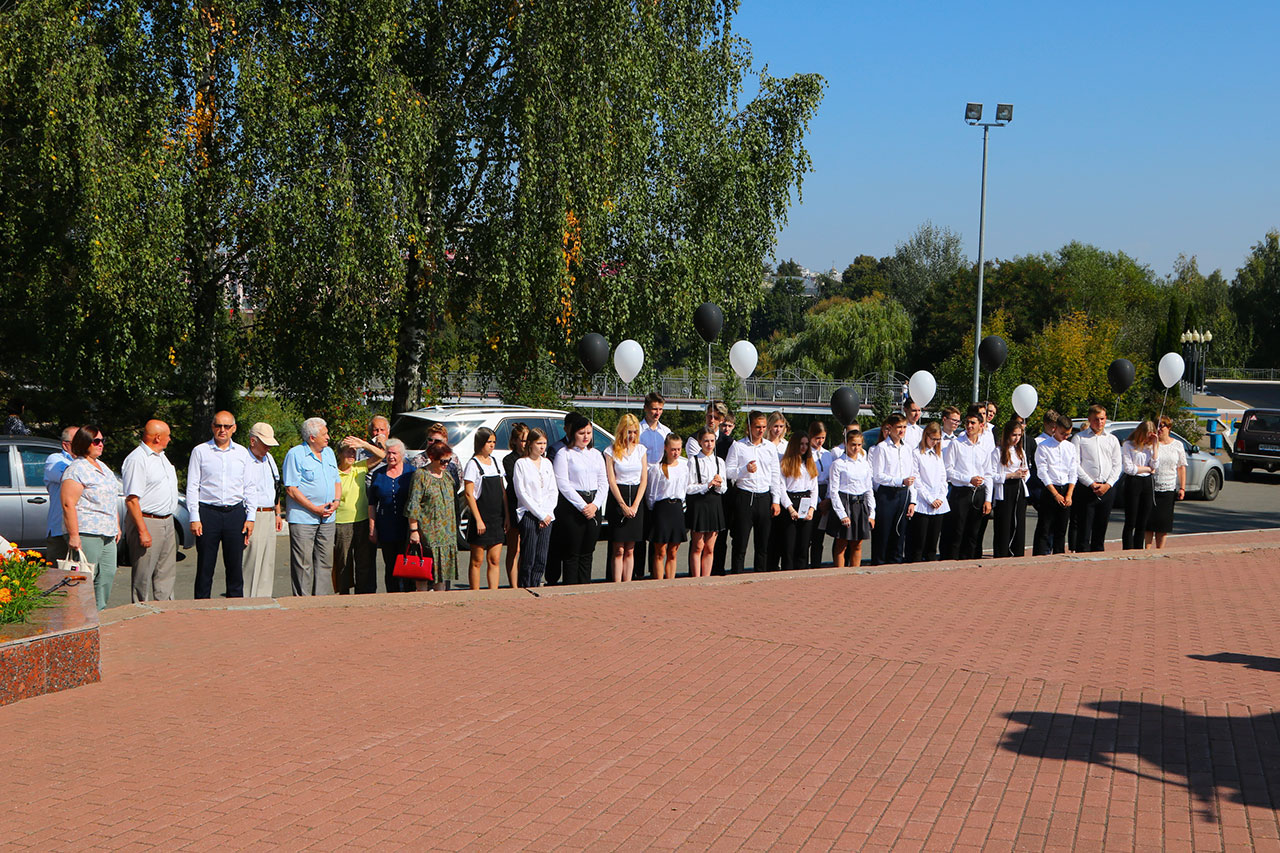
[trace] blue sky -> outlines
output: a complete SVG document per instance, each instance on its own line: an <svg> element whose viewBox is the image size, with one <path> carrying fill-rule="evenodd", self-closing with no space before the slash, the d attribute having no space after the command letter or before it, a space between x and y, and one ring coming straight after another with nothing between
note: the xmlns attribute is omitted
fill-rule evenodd
<svg viewBox="0 0 1280 853"><path fill-rule="evenodd" d="M1132 2L1051 4L998 2L800 3L743 0L733 29L751 42L754 67L778 76L817 71L829 85L806 143L815 163L775 248L778 261L791 257L813 269L844 268L857 254L887 255L925 219L960 233L971 260L977 253L982 131L962 122L965 102L983 101L991 118L997 101L1015 104L1014 122L991 131L986 242L988 258L1054 251L1072 239L1127 253L1164 275L1180 253L1197 256L1203 273L1220 267L1229 278L1268 229L1280 228L1280 2Z"/></svg>

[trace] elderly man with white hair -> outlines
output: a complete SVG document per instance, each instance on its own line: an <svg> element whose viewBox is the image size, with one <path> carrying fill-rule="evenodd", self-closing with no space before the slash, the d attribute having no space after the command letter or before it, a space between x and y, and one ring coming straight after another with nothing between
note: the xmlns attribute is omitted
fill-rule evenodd
<svg viewBox="0 0 1280 853"><path fill-rule="evenodd" d="M336 457L332 449L328 447L329 434L326 422L321 418L315 417L305 420L301 428L303 444L290 448L285 458L281 477L286 491L286 521L289 527L291 573L293 593L300 596L332 594L332 565L335 531L334 516L342 494Z"/></svg>

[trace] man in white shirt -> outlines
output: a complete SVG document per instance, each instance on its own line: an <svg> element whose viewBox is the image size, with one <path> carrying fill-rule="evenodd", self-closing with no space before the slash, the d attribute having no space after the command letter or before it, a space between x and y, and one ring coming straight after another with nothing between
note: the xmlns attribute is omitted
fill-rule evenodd
<svg viewBox="0 0 1280 853"><path fill-rule="evenodd" d="M47 543L46 558L52 562L67 558L68 554L68 540L63 521L61 497L61 482L66 468L75 458L71 452L71 442L79 428L73 426L64 428L61 434L61 450L48 456L44 465L43 481L49 496L49 506L47 512Z"/></svg>
<svg viewBox="0 0 1280 853"><path fill-rule="evenodd" d="M907 523L914 511L914 505L910 501L910 488L915 479L912 452L904 440L906 421L900 414L892 414L881 424L881 440L867 453L871 467L878 522L872 532L872 556L874 565L905 563Z"/></svg>
<svg viewBox="0 0 1280 853"><path fill-rule="evenodd" d="M944 454L948 445L958 437L957 433L960 429L962 414L956 406L948 405L940 413L941 438L938 450L940 455Z"/></svg>
<svg viewBox="0 0 1280 853"><path fill-rule="evenodd" d="M235 418L229 411L218 411L212 421L213 439L193 448L189 463L186 497L192 531L196 538L197 564L194 596L198 599L209 599L220 545L226 581L226 598L243 597L242 559L244 547L251 537L254 521L247 515L245 500L246 483L250 454L244 447L231 440L236 430Z"/></svg>
<svg viewBox="0 0 1280 853"><path fill-rule="evenodd" d="M772 444L764 440L768 419L763 412L753 411L749 415L749 435L731 445L726 462L727 476L735 484L730 493L733 505L731 570L735 575L744 572L748 536L752 536L754 545L754 571L764 571L768 564L768 546L773 517L780 513L781 474L777 454Z"/></svg>
<svg viewBox="0 0 1280 853"><path fill-rule="evenodd" d="M1030 471L1027 483L1029 495L1029 505L1038 507L1043 493L1043 483L1036 474L1035 452L1045 440L1053 438L1059 414L1054 409L1048 409L1043 416L1042 425L1042 432L1034 439L1034 446L1030 448L1028 455L1029 471Z"/></svg>
<svg viewBox="0 0 1280 853"><path fill-rule="evenodd" d="M250 430L249 449L252 459L248 469L248 481L246 499L255 524L253 533L245 549L243 561L247 596L253 598L274 598L274 581L277 535L283 527L280 503L278 499L279 469L269 449L278 446L273 427L265 422L254 423Z"/></svg>
<svg viewBox="0 0 1280 853"><path fill-rule="evenodd" d="M919 423L922 416L922 407L909 397L904 405L905 428L904 441L908 448L914 451L919 448L923 435L923 428Z"/></svg>
<svg viewBox="0 0 1280 853"><path fill-rule="evenodd" d="M164 454L170 440L170 427L160 419L146 421L141 444L127 456L121 466L126 510L125 533L132 562L131 599L132 603L173 600L176 577L176 534L173 517L178 505L178 488L175 468Z"/></svg>
<svg viewBox="0 0 1280 853"><path fill-rule="evenodd" d="M943 522L941 549L943 559L976 559L982 556L981 519L991 514L992 481L994 456L984 446L981 440L984 418L983 408L975 405L969 408L965 418L965 434L949 443L943 455L949 485L947 499L950 509Z"/></svg>
<svg viewBox="0 0 1280 853"><path fill-rule="evenodd" d="M1095 404L1088 411L1088 428L1076 434L1072 440L1079 453L1078 482L1068 537L1071 550L1078 552L1102 551L1115 498L1114 487L1122 471L1121 447L1118 439L1106 431L1107 413L1106 406Z"/></svg>
<svg viewBox="0 0 1280 853"><path fill-rule="evenodd" d="M639 442L646 450L647 464L655 464L661 462L666 438L671 432L670 428L660 422L665 406L665 398L655 390L646 396L639 431ZM635 542L634 557L635 569L633 579L643 579L645 575L645 567L649 562L646 558L646 547L651 525L651 514L645 513L645 541Z"/></svg>
<svg viewBox="0 0 1280 853"><path fill-rule="evenodd" d="M1066 547L1066 528L1078 476L1079 455L1076 445L1069 440L1072 426L1070 420L1059 414L1054 429L1054 435L1039 444L1035 454L1036 474L1044 488L1037 511L1038 516L1034 536L1033 555L1065 553Z"/></svg>

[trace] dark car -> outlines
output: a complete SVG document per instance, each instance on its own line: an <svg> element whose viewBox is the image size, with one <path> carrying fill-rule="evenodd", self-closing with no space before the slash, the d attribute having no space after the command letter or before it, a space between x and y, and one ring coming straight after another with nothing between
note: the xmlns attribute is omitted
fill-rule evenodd
<svg viewBox="0 0 1280 853"><path fill-rule="evenodd" d="M1246 478L1254 468L1263 468L1270 472L1280 469L1280 409L1251 409L1244 412L1231 449L1234 475L1239 479Z"/></svg>

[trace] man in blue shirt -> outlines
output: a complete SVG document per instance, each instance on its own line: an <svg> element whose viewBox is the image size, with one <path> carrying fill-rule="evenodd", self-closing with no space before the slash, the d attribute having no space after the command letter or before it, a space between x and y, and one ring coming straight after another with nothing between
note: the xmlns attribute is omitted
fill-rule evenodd
<svg viewBox="0 0 1280 853"><path fill-rule="evenodd" d="M335 453L328 447L329 435L326 422L318 417L305 420L301 429L302 444L291 448L286 455L282 471L282 481L286 490L286 521L289 527L291 573L293 593L300 596L329 594L333 592L332 567L335 532L334 516L341 496L339 473Z"/></svg>
<svg viewBox="0 0 1280 853"><path fill-rule="evenodd" d="M68 544L63 519L61 499L61 484L64 472L74 457L70 450L72 440L78 431L78 426L65 427L61 435L62 451L48 455L45 463L43 481L49 495L49 505L47 513L47 544L46 559L54 562L68 557Z"/></svg>

